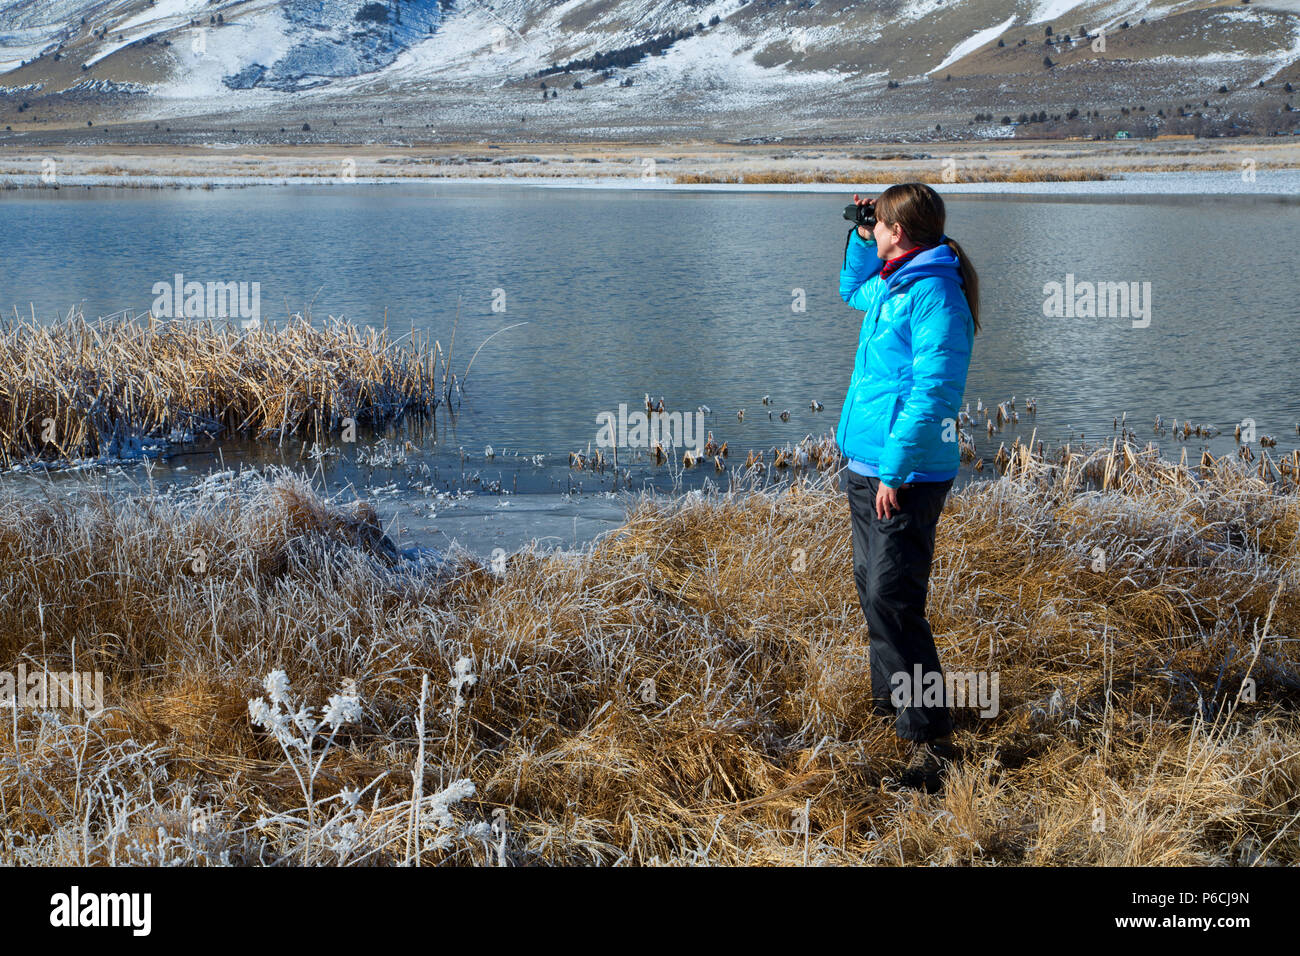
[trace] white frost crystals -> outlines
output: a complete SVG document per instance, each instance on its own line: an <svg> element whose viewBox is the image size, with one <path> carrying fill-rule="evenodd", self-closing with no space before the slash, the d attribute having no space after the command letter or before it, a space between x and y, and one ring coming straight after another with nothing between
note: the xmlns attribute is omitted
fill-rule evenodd
<svg viewBox="0 0 1300 956"><path fill-rule="evenodd" d="M491 826L484 823L458 825L451 808L476 794L470 779L457 779L439 792L423 797L418 786L412 798L394 805L381 805L378 785L388 774L382 774L363 789L344 786L334 796L317 797L317 780L342 728L359 723L363 716L361 698L351 680L328 699L319 719L313 716L313 709L293 696L289 679L284 670L273 669L262 682L266 696L248 700L250 722L268 732L275 740L300 787L304 808L258 818L255 829L272 832L278 851L306 865L371 863L398 850L398 844L409 835L406 820L414 818L423 838L415 844L425 851L454 851L458 840L486 842ZM457 708L463 701L459 689L475 682L468 657L458 659L451 685L456 691ZM368 791L374 791L369 808L362 802Z"/></svg>
<svg viewBox="0 0 1300 956"><path fill-rule="evenodd" d="M454 708L458 709L464 704L465 700L462 694L462 690L473 685L478 679L472 672L472 661L466 657L460 657L455 663L452 678L448 681L449 685L455 692Z"/></svg>
<svg viewBox="0 0 1300 956"><path fill-rule="evenodd" d="M355 696L333 695L329 700L324 716L325 721L333 730L344 724L354 722L360 718L361 712L359 700Z"/></svg>

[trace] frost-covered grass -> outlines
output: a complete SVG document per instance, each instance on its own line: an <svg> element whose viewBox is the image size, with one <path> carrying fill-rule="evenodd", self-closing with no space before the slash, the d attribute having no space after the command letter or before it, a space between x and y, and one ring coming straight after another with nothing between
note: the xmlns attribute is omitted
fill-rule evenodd
<svg viewBox="0 0 1300 956"><path fill-rule="evenodd" d="M1267 141L1141 141L1051 144L1040 141L927 146L919 153L908 147L882 147L874 151L817 146L719 147L661 144L508 144L490 153L480 146L418 145L399 150L379 146L281 147L247 145L183 154L165 146L124 153L111 148L60 150L55 183L43 178L46 153L37 150L0 152L0 189L98 185L141 188L207 188L264 185L332 185L342 188L381 183L464 182L560 184L636 188L688 188L692 185L742 184L744 188L802 187L810 190L920 180L953 192L1002 191L999 184L1023 185L1031 192L1086 192L1103 195L1124 191L1126 174L1184 173L1142 186L1146 192L1195 193L1242 186L1244 191L1295 192L1295 174L1300 168L1300 142L1280 137ZM1260 172L1259 181L1241 182L1244 161Z"/></svg>
<svg viewBox="0 0 1300 956"><path fill-rule="evenodd" d="M937 184L952 183L1090 182L1107 180L1111 177L1097 170L1084 168L1034 169L984 166L959 168L954 162L950 172L937 168L919 172L873 168L854 170L784 169L754 170L741 173L685 173L674 181L683 184L740 183L751 185L808 183L833 183L856 184L868 181L919 181Z"/></svg>
<svg viewBox="0 0 1300 956"><path fill-rule="evenodd" d="M439 350L418 342L394 342L386 332L337 320L320 323L294 316L286 324L248 330L206 321L87 321L75 315L51 325L25 320L9 323L0 334L0 463L7 465L28 460L121 456L149 441L192 440L195 435L273 437L296 433L319 435L340 429L348 418L359 424L383 425L409 412L424 412L436 406L435 372Z"/></svg>
<svg viewBox="0 0 1300 956"><path fill-rule="evenodd" d="M853 588L844 495L819 481L769 491L647 499L633 508L624 527L580 554L520 552L500 572L472 563L423 567L397 558L371 508L330 503L285 474L120 501L98 496L0 499L0 666L106 672L106 709L97 716L24 709L0 714L0 863L698 864L703 863L1300 864L1300 504L1293 473L1268 482L1232 458L1184 468L1135 449L1075 451L1041 458L1017 448L1002 478L954 491L940 525L928 608L945 668L1000 673L997 716L956 710L960 762L942 795L891 790L905 757L889 726L869 710L867 632Z"/></svg>

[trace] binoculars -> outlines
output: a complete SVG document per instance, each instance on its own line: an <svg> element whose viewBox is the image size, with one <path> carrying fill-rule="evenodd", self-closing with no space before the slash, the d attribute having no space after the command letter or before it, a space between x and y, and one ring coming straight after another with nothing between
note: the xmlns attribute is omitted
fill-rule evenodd
<svg viewBox="0 0 1300 956"><path fill-rule="evenodd" d="M875 200L871 200L865 205L852 204L845 207L843 218L860 227L864 227L869 231L873 229L876 223L875 208Z"/></svg>

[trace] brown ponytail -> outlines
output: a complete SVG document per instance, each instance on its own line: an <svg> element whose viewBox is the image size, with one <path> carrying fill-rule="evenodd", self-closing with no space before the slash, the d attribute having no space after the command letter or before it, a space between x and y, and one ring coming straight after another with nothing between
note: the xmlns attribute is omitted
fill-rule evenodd
<svg viewBox="0 0 1300 956"><path fill-rule="evenodd" d="M965 294L972 315L974 333L978 334L981 328L979 313L979 281L977 272L969 258L955 240L948 238L945 243L957 256Z"/></svg>
<svg viewBox="0 0 1300 956"><path fill-rule="evenodd" d="M934 247L942 242L952 249L958 260L965 295L972 315L974 331L977 335L981 328L979 316L979 282L977 273L970 259L956 242L944 234L946 211L942 198L929 185L913 182L898 184L885 190L875 201L876 217L889 225L899 225L910 242L925 247Z"/></svg>

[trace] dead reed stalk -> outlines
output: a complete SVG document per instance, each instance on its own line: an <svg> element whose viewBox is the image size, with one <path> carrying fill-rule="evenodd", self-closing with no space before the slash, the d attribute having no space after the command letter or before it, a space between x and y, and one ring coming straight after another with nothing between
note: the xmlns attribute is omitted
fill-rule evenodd
<svg viewBox="0 0 1300 956"><path fill-rule="evenodd" d="M340 430L348 419L359 425L382 426L411 413L424 414L440 402L434 380L437 346L430 348L423 339L395 343L385 331L333 319L319 324L296 315L282 325L250 330L193 320L89 321L76 313L52 325L23 320L8 324L0 335L0 465L30 460L130 455L144 443L232 435L276 438L294 434L318 437Z"/></svg>

